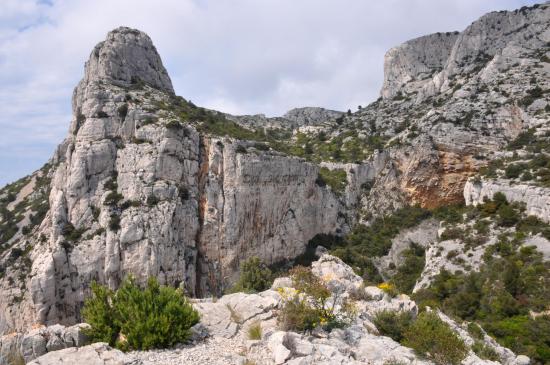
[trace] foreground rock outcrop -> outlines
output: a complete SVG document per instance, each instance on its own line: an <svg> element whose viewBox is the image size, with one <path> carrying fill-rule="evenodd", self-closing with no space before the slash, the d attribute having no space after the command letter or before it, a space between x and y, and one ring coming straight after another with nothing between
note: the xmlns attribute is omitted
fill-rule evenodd
<svg viewBox="0 0 550 365"><path fill-rule="evenodd" d="M393 298L377 287L363 287L361 278L354 274L352 269L337 258L326 254L312 264L312 272L323 281L335 296L342 298L356 297L354 304L357 309L357 316L349 326L327 332L319 328L306 334L280 330L277 320L284 301L281 294L292 289L292 281L288 278L277 278L270 290L255 294L235 293L213 300L198 300L194 304L201 314L201 322L195 326L193 342L175 349L132 352L125 355L100 343L82 347L51 352L35 360L31 364L71 363L77 359L79 364L141 364L145 365L200 364L253 364L262 365L285 364L381 364L395 362L409 364L433 364L421 358L412 350L379 333L373 322L374 316L381 311L408 311L416 316L418 312L417 304L404 294ZM524 365L530 362L525 356L517 356L485 335L484 344L495 351L501 364ZM471 347L475 342L466 329L466 324L459 324L439 312L440 318L445 322ZM462 364L497 364L492 361L481 359L470 349ZM261 327L260 339L249 339L248 329L253 325Z"/></svg>
<svg viewBox="0 0 550 365"><path fill-rule="evenodd" d="M18 358L28 362L49 352L57 351L65 348L80 347L88 344L89 340L83 331L90 326L82 323L73 326L67 327L60 325L55 325L47 327L42 326L31 330L25 333L12 333L0 337L0 364L8 364L15 363Z"/></svg>
<svg viewBox="0 0 550 365"><path fill-rule="evenodd" d="M48 365L71 364L94 365L142 365L141 361L131 359L119 350L113 349L104 343L97 343L79 348L75 347L49 353L35 360L28 363L30 365Z"/></svg>

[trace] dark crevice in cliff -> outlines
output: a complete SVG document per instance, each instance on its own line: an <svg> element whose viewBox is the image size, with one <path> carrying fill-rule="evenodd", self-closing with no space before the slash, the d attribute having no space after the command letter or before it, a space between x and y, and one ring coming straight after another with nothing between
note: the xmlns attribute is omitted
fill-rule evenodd
<svg viewBox="0 0 550 365"><path fill-rule="evenodd" d="M205 187L207 180L209 166L208 145L209 141L202 135L199 140L199 170L197 178L197 182L198 192L197 196L198 208L198 228L196 233L195 242L197 253L195 265L195 272L196 276L194 293L196 297L203 297L205 291L202 284L203 280L203 269L206 264L204 256L204 249L202 246L202 232L204 224L204 219L206 211L206 204Z"/></svg>

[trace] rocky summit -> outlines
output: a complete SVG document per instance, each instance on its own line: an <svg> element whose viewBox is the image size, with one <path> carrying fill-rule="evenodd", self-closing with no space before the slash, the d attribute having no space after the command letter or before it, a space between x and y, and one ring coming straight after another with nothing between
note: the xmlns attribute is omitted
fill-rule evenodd
<svg viewBox="0 0 550 365"><path fill-rule="evenodd" d="M92 51L72 98L72 117L68 134L44 168L0 189L0 334L0 364L13 364L19 360L34 364L353 364L550 364L550 2L512 11L493 12L481 17L461 32L437 33L414 39L389 50L384 61L384 83L378 100L355 111L342 112L316 107L294 108L278 118L261 115L236 116L203 108L175 94L171 80L150 37L138 30L122 27L113 30ZM192 341L169 349L123 352L99 341L90 345L82 310L95 282L115 291L128 276L141 286L154 276L161 285L183 289L200 315L200 323L192 327ZM338 314L347 299L354 301L354 316L345 326L299 331L279 326L290 294L297 286L286 271L296 265L310 265L315 280L328 288L326 303ZM440 359L408 337L384 329L380 313L410 313L413 329L426 317L443 324L465 348L459 360ZM242 278L243 264L253 257L278 275L270 289L228 294ZM247 335L252 325L262 329L254 340Z"/></svg>

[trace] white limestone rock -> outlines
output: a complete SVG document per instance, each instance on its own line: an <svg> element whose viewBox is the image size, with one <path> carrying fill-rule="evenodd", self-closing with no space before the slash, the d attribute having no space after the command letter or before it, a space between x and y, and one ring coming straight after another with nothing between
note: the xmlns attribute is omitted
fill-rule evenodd
<svg viewBox="0 0 550 365"><path fill-rule="evenodd" d="M93 344L78 348L74 347L48 353L28 363L30 365L55 365L68 364L95 365L142 365L141 361L132 359L119 350L113 349L105 343L95 343Z"/></svg>

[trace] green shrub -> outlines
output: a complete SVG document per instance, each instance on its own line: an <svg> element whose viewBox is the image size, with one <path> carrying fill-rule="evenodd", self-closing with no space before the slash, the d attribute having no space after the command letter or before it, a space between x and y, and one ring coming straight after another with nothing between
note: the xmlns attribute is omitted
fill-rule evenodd
<svg viewBox="0 0 550 365"><path fill-rule="evenodd" d="M550 361L550 336L545 335L550 332L550 316L540 316L533 319L529 317L529 311L538 312L545 310L550 299L550 290L548 284L550 280L550 264L542 259L542 255L532 247L517 248L521 243L501 237L498 243L488 248L485 257L485 263L480 267L480 271L467 274L452 274L444 270L435 277L429 288L419 290L413 296L420 307L431 306L440 308L452 315L468 320L474 320L479 324L502 345L508 347L514 352L527 355L537 364L544 364ZM471 324L468 329L474 338L480 339L482 335L477 325ZM533 228L543 224L530 219Z"/></svg>
<svg viewBox="0 0 550 365"><path fill-rule="evenodd" d="M239 146L238 144L235 150L236 153L245 154L247 153L247 150L245 146L239 144Z"/></svg>
<svg viewBox="0 0 550 365"><path fill-rule="evenodd" d="M468 350L466 345L462 339L444 322L434 312L423 312L418 317L405 332L405 337L403 344L414 349L419 354L424 356L438 364L445 365L458 365L466 357Z"/></svg>
<svg viewBox="0 0 550 365"><path fill-rule="evenodd" d="M147 350L153 348L166 348L186 341L191 335L190 328L199 321L199 315L179 289L159 285L158 281L154 278L150 278L145 288L141 288L130 278L125 280L116 292L97 284L92 284L92 297L86 300L82 313L85 320L92 326L86 333L92 340L105 342L124 350Z"/></svg>
<svg viewBox="0 0 550 365"><path fill-rule="evenodd" d="M306 301L301 299L298 295L295 296L286 300L278 318L278 324L281 329L287 331L295 331L300 332L311 331L321 323L321 315L317 309L309 305Z"/></svg>
<svg viewBox="0 0 550 365"><path fill-rule="evenodd" d="M524 164L515 163L507 166L505 170L505 174L506 178L512 179L514 178L518 178L523 171L526 167L526 165Z"/></svg>
<svg viewBox="0 0 550 365"><path fill-rule="evenodd" d="M61 234L66 237L64 238L70 242L74 242L79 240L86 229L85 228L77 229L70 222L66 222L63 227L61 231Z"/></svg>
<svg viewBox="0 0 550 365"><path fill-rule="evenodd" d="M511 142L507 145L508 150L512 150L513 151L527 146L533 143L534 142L536 138L534 134L535 130L533 128L526 131L522 132Z"/></svg>
<svg viewBox="0 0 550 365"><path fill-rule="evenodd" d="M381 335L387 336L398 342L402 342L404 339L405 331L409 328L413 321L413 316L411 312L407 311L398 311L384 310L376 313L373 322Z"/></svg>
<svg viewBox="0 0 550 365"><path fill-rule="evenodd" d="M498 210L497 212L499 217L498 219L498 223L500 226L509 227L513 226L518 222L520 218L518 212L511 205L505 204L507 205L502 205Z"/></svg>
<svg viewBox="0 0 550 365"><path fill-rule="evenodd" d="M112 345L114 345L121 329L115 322L115 318L116 314L114 313L112 300L114 296L114 292L105 286L103 286L94 282L91 285L92 295L93 296L86 300L82 313L84 319L92 327L85 332L94 342L106 342Z"/></svg>
<svg viewBox="0 0 550 365"><path fill-rule="evenodd" d="M341 169L335 169L331 170L323 166L319 171L319 175L317 180L317 184L321 186L326 185L330 186L331 190L337 194L343 194L347 185L347 174L345 170Z"/></svg>
<svg viewBox="0 0 550 365"><path fill-rule="evenodd" d="M248 292L248 293L264 291L270 287L273 281L273 275L270 269L266 265L262 263L258 257L253 257L241 263L240 275L239 279L235 285L231 290L231 292Z"/></svg>
<svg viewBox="0 0 550 365"><path fill-rule="evenodd" d="M157 205L160 201L155 195L149 195L146 200L146 204L150 207L153 207Z"/></svg>
<svg viewBox="0 0 550 365"><path fill-rule="evenodd" d="M396 272L391 281L399 292L404 293L411 293L425 266L425 249L418 245L419 244L412 243L410 248L404 251L402 254L405 259L402 265L398 267Z"/></svg>
<svg viewBox="0 0 550 365"><path fill-rule="evenodd" d="M109 229L116 232L117 231L121 228L120 223L121 219L120 218L117 214L111 214L110 216L109 225Z"/></svg>
<svg viewBox="0 0 550 365"><path fill-rule="evenodd" d="M126 104L122 104L122 105L118 107L117 112L120 118L124 119L126 116L128 112L128 105Z"/></svg>
<svg viewBox="0 0 550 365"><path fill-rule="evenodd" d="M479 325L473 322L470 322L467 328L469 333L474 339L481 340L484 338L484 335L483 331Z"/></svg>
<svg viewBox="0 0 550 365"><path fill-rule="evenodd" d="M121 194L115 191L110 191L105 198L104 203L104 205L114 206L114 205L118 204L118 202L124 198Z"/></svg>

